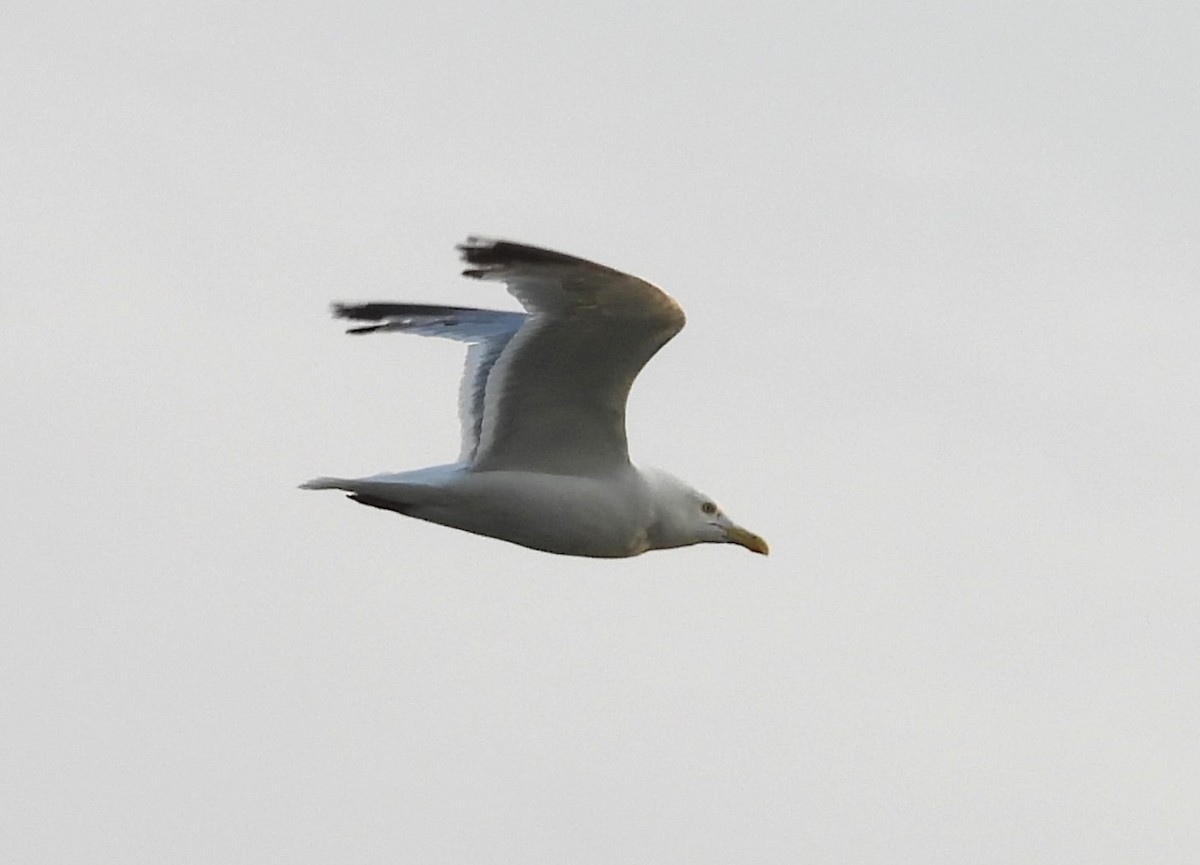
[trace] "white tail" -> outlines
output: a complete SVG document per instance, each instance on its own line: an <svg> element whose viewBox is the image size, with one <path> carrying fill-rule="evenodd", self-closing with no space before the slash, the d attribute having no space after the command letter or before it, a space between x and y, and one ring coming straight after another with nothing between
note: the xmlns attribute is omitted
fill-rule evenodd
<svg viewBox="0 0 1200 865"><path fill-rule="evenodd" d="M325 477L319 477L300 484L299 489L318 490L335 489L353 492L355 488L355 481L343 478Z"/></svg>

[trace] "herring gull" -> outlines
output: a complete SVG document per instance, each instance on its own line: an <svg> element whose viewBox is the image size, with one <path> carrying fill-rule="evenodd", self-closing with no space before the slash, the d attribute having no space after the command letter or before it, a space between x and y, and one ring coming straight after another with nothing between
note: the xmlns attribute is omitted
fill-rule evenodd
<svg viewBox="0 0 1200 865"><path fill-rule="evenodd" d="M634 379L646 362L683 327L686 318L677 303L653 284L605 266L546 249L511 242L472 237L457 247L468 266L464 276L503 282L525 312L381 302L333 305L334 316L358 323L347 332L361 334L392 331L447 338L470 344L458 402L463 440L458 460L451 464L355 479L324 477L306 482L301 488L343 490L355 502L551 553L611 558L702 543L733 543L760 554L769 552L765 540L731 521L712 499L665 472L630 463L625 430L626 399Z"/></svg>

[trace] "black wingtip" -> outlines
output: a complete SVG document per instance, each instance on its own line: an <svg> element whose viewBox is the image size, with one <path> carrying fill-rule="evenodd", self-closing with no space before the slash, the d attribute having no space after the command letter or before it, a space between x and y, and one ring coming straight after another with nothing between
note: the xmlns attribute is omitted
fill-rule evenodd
<svg viewBox="0 0 1200 865"><path fill-rule="evenodd" d="M495 240L473 236L455 248L461 253L462 260L475 267L464 270L463 275L473 278L480 278L495 269L517 265L559 264L578 264L581 260L573 256L547 249L508 241Z"/></svg>
<svg viewBox="0 0 1200 865"><path fill-rule="evenodd" d="M365 304L349 304L336 302L331 304L332 315L336 318L357 321L369 321L378 322L383 320L384 316L379 314L378 308L386 305L373 303ZM373 332L385 327L387 325L377 323L346 328L346 333L359 335Z"/></svg>
<svg viewBox="0 0 1200 865"><path fill-rule="evenodd" d="M387 302L370 302L358 304L336 302L330 305L333 317L358 321L380 322L386 319L418 315L427 316L443 316L459 314L474 311L470 308L450 306Z"/></svg>

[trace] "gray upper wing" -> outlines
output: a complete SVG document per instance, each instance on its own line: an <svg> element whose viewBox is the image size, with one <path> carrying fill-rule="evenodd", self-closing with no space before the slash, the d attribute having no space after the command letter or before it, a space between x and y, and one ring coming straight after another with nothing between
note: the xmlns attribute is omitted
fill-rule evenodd
<svg viewBox="0 0 1200 865"><path fill-rule="evenodd" d="M509 242L472 238L458 248L469 266L464 276L501 281L529 313L517 332L506 339L488 365L474 470L522 470L560 474L604 476L629 464L624 415L629 389L642 367L685 323L684 313L670 297L648 282L590 261L539 248Z"/></svg>

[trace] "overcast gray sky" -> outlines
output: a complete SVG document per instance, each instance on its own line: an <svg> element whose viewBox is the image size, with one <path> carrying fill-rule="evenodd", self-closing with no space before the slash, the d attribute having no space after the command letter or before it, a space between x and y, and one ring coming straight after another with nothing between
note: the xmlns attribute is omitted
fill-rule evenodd
<svg viewBox="0 0 1200 865"><path fill-rule="evenodd" d="M1200 860L1200 459L1200 117L1195 3L402 3L40 3L6 7L0 36L3 522L0 556L0 846L11 863L1193 863ZM306 477L416 468L455 456L458 346L413 338L347 339L327 314L328 301L383 299L513 307L500 287L460 280L452 246L472 231L551 246L658 282L688 310L689 327L650 364L630 400L634 457L691 480L773 545L768 559L713 545L610 562L549 556L294 489Z"/></svg>

